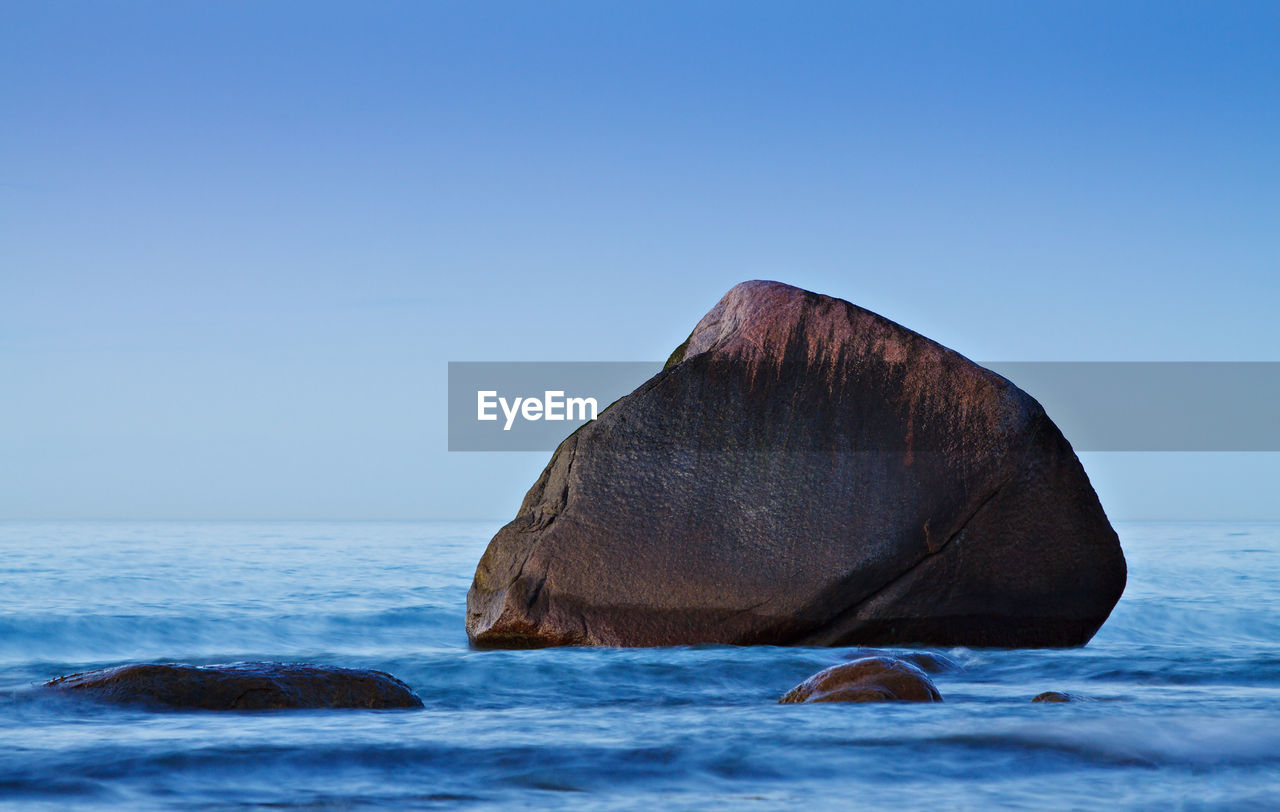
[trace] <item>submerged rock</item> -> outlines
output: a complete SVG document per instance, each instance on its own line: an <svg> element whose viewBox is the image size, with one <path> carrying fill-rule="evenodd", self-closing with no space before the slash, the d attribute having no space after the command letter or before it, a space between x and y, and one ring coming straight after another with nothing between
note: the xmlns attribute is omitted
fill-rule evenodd
<svg viewBox="0 0 1280 812"><path fill-rule="evenodd" d="M1037 695L1030 701L1038 703L1064 703L1073 701L1072 695L1064 692L1052 691L1047 691Z"/></svg>
<svg viewBox="0 0 1280 812"><path fill-rule="evenodd" d="M918 651L916 652L895 652L892 657L916 666L926 673L935 674L955 670L959 667L958 663L950 658L934 652ZM881 654L873 649L858 649L850 652L846 655L846 659L852 660L870 657L889 656Z"/></svg>
<svg viewBox="0 0 1280 812"><path fill-rule="evenodd" d="M929 677L917 666L892 657L879 656L865 658L828 668L812 676L790 691L778 701L783 704L814 702L879 702L894 701L939 702L943 699Z"/></svg>
<svg viewBox="0 0 1280 812"><path fill-rule="evenodd" d="M44 685L50 690L112 703L148 705L179 709L224 710L260 710L314 708L353 708L382 709L423 707L421 701L406 684L385 672L321 666L264 662L249 662L202 666L179 664L136 664L79 673L57 678Z"/></svg>
<svg viewBox="0 0 1280 812"><path fill-rule="evenodd" d="M1069 444L1034 399L1000 376L919 334L847 302L773 282L747 282L735 287L702 319L661 372L563 441L513 520L497 533L479 563L467 601L467 632L475 646L750 644L988 646L1071 646L1085 644L1107 617L1125 587L1126 569L1118 539Z"/></svg>

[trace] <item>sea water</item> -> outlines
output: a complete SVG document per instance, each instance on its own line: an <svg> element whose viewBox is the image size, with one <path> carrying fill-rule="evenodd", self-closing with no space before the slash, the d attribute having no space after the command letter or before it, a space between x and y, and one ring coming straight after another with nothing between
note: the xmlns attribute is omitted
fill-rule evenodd
<svg viewBox="0 0 1280 812"><path fill-rule="evenodd" d="M472 651L464 633L464 603L474 566L498 522L350 523L10 523L0 524L0 803L34 808L307 807L344 809L508 805L592 808L702 807L805 808L833 805L938 809L1031 808L1280 808L1280 523L1120 523L1118 528L1129 563L1129 585L1114 613L1088 647L1067 650L939 649L956 667L934 676L944 704L779 706L777 697L813 672L855 655L851 649L725 647ZM426 704L417 711L155 712L46 697L32 688L57 675L132 662L212 663L245 660L299 661L385 670L408 682ZM1078 700L1060 705L1030 702L1048 690L1071 692Z"/></svg>

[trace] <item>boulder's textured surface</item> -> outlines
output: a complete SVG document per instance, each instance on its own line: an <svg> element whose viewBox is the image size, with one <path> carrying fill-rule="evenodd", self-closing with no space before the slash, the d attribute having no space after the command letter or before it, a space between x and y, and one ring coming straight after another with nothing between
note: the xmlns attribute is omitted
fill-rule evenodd
<svg viewBox="0 0 1280 812"><path fill-rule="evenodd" d="M179 664L135 664L69 675L45 683L47 689L107 702L184 709L219 710L259 710L313 708L355 708L382 709L422 707L422 702L403 682L384 672L309 665L253 662L203 666Z"/></svg>
<svg viewBox="0 0 1280 812"><path fill-rule="evenodd" d="M879 656L865 658L828 668L812 676L790 691L778 701L783 704L815 702L877 702L896 701L939 702L943 699L929 677L919 668L902 660L890 657Z"/></svg>
<svg viewBox="0 0 1280 812"><path fill-rule="evenodd" d="M917 333L847 302L773 282L747 282L733 288L701 321L661 372L563 441L513 519L494 537L480 562L467 601L467 632L476 646L745 644L866 645L1068 646L1085 644L1104 621L1124 589L1126 568L1118 540L1073 450L1036 401L1007 380Z"/></svg>

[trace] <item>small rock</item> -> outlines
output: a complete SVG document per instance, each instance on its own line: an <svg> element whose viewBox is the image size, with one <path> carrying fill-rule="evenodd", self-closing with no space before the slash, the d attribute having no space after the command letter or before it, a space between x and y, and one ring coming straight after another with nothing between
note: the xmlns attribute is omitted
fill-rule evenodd
<svg viewBox="0 0 1280 812"><path fill-rule="evenodd" d="M135 664L68 675L49 681L44 687L54 691L112 703L147 705L178 709L225 710L261 710L319 708L363 708L370 709L419 708L424 704L403 682L384 672L312 665L260 662L246 662L203 666L180 664Z"/></svg>
<svg viewBox="0 0 1280 812"><path fill-rule="evenodd" d="M917 666L893 657L876 656L830 667L814 675L790 691L778 701L783 704L815 702L879 702L894 701L939 702L943 699L929 677Z"/></svg>
<svg viewBox="0 0 1280 812"><path fill-rule="evenodd" d="M1063 703L1073 701L1072 695L1063 692L1053 691L1048 691L1039 694L1032 699L1031 702Z"/></svg>

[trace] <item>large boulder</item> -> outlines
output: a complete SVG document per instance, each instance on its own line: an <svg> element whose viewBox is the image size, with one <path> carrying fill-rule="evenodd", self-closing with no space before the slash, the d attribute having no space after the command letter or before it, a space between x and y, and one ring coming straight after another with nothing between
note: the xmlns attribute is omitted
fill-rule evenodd
<svg viewBox="0 0 1280 812"><path fill-rule="evenodd" d="M135 664L74 674L58 678L44 684L49 690L111 703L179 709L220 710L265 710L311 708L355 708L382 709L423 707L423 703L404 683L385 672L310 665L263 662L247 662L204 666L180 664Z"/></svg>
<svg viewBox="0 0 1280 812"><path fill-rule="evenodd" d="M924 702L941 702L942 698L932 681L919 667L900 659L884 656L873 656L830 667L810 677L779 699L779 704L841 702L890 702L901 701Z"/></svg>
<svg viewBox="0 0 1280 812"><path fill-rule="evenodd" d="M479 562L467 602L467 632L477 647L572 645L652 646L684 644L1062 646L1084 645L1105 620L1125 587L1126 567L1119 543L1075 453L1038 403L1011 382L919 334L853 304L774 282L755 281L735 286L699 323L662 371L562 442L513 520L499 531Z"/></svg>

